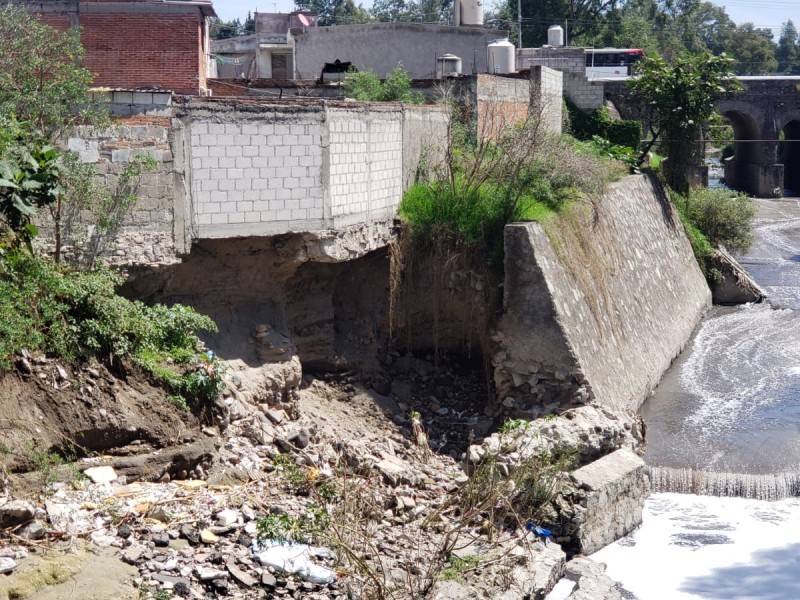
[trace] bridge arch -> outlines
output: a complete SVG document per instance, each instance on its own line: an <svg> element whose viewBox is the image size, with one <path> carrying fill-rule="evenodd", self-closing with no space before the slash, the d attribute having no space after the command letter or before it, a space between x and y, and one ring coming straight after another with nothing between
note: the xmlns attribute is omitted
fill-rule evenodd
<svg viewBox="0 0 800 600"><path fill-rule="evenodd" d="M773 115L764 110L764 104L757 102L751 102L746 98L734 96L718 101L715 105L717 109L730 123L734 132L734 156L725 159L724 164L725 180L730 187L744 191L755 196L768 197L781 196L783 189L783 165L778 163L778 153L777 132Z"/></svg>
<svg viewBox="0 0 800 600"><path fill-rule="evenodd" d="M779 143L778 154L778 159L784 166L784 187L788 195L796 196L800 196L800 114L798 117L787 122L782 126L780 130L783 134Z"/></svg>

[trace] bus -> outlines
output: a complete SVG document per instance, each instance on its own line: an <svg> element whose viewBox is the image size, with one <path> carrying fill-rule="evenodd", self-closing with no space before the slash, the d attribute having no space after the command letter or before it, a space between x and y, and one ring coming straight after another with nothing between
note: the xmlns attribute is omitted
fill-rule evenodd
<svg viewBox="0 0 800 600"><path fill-rule="evenodd" d="M588 79L621 78L631 77L633 66L644 57L644 52L640 49L601 48L603 49L586 48L585 53L586 75Z"/></svg>

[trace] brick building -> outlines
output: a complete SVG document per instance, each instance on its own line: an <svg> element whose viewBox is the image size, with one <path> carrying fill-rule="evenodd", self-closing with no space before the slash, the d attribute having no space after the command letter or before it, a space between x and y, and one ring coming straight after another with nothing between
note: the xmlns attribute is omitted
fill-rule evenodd
<svg viewBox="0 0 800 600"><path fill-rule="evenodd" d="M45 23L62 30L71 27L81 27L81 39L86 52L84 66L96 74L93 86L132 89L161 89L183 94L205 94L209 62L208 18L215 15L211 0L40 0L26 3Z"/></svg>

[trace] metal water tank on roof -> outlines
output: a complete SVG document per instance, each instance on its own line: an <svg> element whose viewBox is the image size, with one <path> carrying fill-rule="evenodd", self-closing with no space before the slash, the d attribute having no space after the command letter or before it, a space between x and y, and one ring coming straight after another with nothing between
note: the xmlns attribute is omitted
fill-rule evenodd
<svg viewBox="0 0 800 600"><path fill-rule="evenodd" d="M488 54L488 65L490 73L499 74L506 74L515 72L515 46L507 39L496 40L489 44L487 48Z"/></svg>
<svg viewBox="0 0 800 600"><path fill-rule="evenodd" d="M459 57L452 54L445 54L437 58L436 78L439 79L447 77L457 77L461 75L462 69L462 59Z"/></svg>
<svg viewBox="0 0 800 600"><path fill-rule="evenodd" d="M555 47L560 47L564 46L564 32L563 28L559 25L554 25L548 28L548 45Z"/></svg>
<svg viewBox="0 0 800 600"><path fill-rule="evenodd" d="M483 5L484 4L483 0L455 0L460 3L460 25L477 26L483 25L484 20Z"/></svg>

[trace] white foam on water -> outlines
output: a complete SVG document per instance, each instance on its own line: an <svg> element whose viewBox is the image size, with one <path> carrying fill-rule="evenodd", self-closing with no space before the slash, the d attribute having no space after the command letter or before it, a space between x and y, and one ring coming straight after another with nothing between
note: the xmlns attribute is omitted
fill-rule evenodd
<svg viewBox="0 0 800 600"><path fill-rule="evenodd" d="M664 493L652 495L646 502L642 526L631 535L595 553L591 558L607 565L607 574L640 600L671 600L694 599L727 600L788 600L800 598L800 499L794 498L775 502Z"/></svg>
<svg viewBox="0 0 800 600"><path fill-rule="evenodd" d="M686 419L687 423L711 434L748 426L747 419L768 407L785 401L788 388L798 385L797 377L800 373L800 319L795 311L784 309L774 309L767 305L752 305L705 320L695 338L688 358L681 367L680 384L696 401Z"/></svg>

